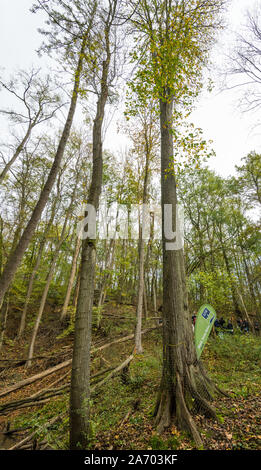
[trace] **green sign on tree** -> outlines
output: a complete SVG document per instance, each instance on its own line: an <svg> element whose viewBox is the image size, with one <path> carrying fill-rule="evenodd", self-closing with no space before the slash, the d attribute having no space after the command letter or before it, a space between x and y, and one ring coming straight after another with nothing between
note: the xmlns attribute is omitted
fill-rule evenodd
<svg viewBox="0 0 261 470"><path fill-rule="evenodd" d="M199 359L210 333L212 327L213 327L216 317L216 313L213 307L205 303L200 309L197 315L195 326L195 343L198 360Z"/></svg>

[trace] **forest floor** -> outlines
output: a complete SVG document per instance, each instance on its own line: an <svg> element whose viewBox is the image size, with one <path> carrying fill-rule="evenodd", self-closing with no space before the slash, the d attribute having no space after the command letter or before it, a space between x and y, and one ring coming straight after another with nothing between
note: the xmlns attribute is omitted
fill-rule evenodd
<svg viewBox="0 0 261 470"><path fill-rule="evenodd" d="M143 336L144 354L136 355L130 365L128 376L119 374L100 387L92 399L92 437L91 449L114 450L128 449L190 450L196 448L187 434L179 431L174 424L161 435L157 433L154 423L153 413L161 375L162 359L161 348L161 329L156 329ZM224 335L223 339L216 337L211 337L202 355L202 360L211 377L220 388L229 394L229 398L222 395L216 395L213 403L217 411L217 420L208 420L199 415L194 416L203 439L205 450L236 450L240 449L261 450L261 373L261 338L238 333L234 335ZM69 428L68 413L69 395L67 389L60 395L47 399L44 403L28 405L8 411L1 409L4 404L27 398L51 386L60 378L59 387L69 382L70 365L62 369L0 398L0 445L0 449L9 449L30 434L34 437L22 448L47 449L68 449L68 432ZM9 361L26 358L26 349L30 334L18 341L14 339L6 340L0 363L0 391L4 390L12 385L71 358L72 354L73 333L58 324L57 313L47 317L42 326L37 342L35 356L40 356L29 369ZM94 327L93 342L95 346L109 343L116 338L128 335L134 331L135 308L130 306L112 304L106 304L100 329ZM133 352L133 339L107 347L93 355L92 375L117 366ZM155 326L155 320L148 320L144 328ZM51 419L60 416L60 420L52 424L48 423Z"/></svg>

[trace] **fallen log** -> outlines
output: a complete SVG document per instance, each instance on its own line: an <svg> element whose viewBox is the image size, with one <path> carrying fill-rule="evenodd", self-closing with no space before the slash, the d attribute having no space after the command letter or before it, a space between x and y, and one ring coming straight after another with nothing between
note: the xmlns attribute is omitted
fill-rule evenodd
<svg viewBox="0 0 261 470"><path fill-rule="evenodd" d="M114 314L108 313L104 313L104 311L101 315L102 317L106 317L119 319L128 320L136 320L136 316L127 316Z"/></svg>
<svg viewBox="0 0 261 470"><path fill-rule="evenodd" d="M112 378L119 372L127 366L128 366L131 361L132 361L134 357L133 353L122 363L114 369L113 370L110 374L101 381L96 384L92 387L91 388L91 394L95 393L99 387L103 386L106 382ZM21 441L10 448L7 450L15 450L20 448L25 448L25 445L33 439L39 431L40 430L37 430L32 433ZM60 419L61 419L66 416L66 412L62 415L54 418L49 421L45 426L49 427ZM60 388L65 388L65 386L64 386ZM49 401L50 397L49 399L44 401ZM71 384L67 384L68 386Z"/></svg>
<svg viewBox="0 0 261 470"><path fill-rule="evenodd" d="M69 371L59 379L53 383L50 387L41 390L27 398L17 400L5 403L2 405L0 405L0 415L19 409L24 408L31 406L36 406L47 402L52 398L63 394L66 389L70 387L70 382L69 382L58 388L52 388L52 386L56 384L66 377L70 371ZM91 380L94 380L110 371L115 370L115 368L111 367L101 371L91 376Z"/></svg>
<svg viewBox="0 0 261 470"><path fill-rule="evenodd" d="M36 406L43 403L48 401L55 396L62 394L65 389L68 388L70 384L67 384L62 387L48 391L42 393L42 395L35 397L32 398L30 397L6 403L0 406L0 415L4 414L11 411L23 408L30 406Z"/></svg>
<svg viewBox="0 0 261 470"><path fill-rule="evenodd" d="M105 374L105 373L109 372L114 369L112 366L104 370L98 372L98 373L91 375L90 380L92 380L100 376Z"/></svg>
<svg viewBox="0 0 261 470"><path fill-rule="evenodd" d="M135 355L130 355L124 362L117 367L102 380L92 387L91 388L91 393L94 393L98 387L100 387L109 380L122 370L133 360L134 356Z"/></svg>
<svg viewBox="0 0 261 470"><path fill-rule="evenodd" d="M5 396L32 383L54 373L72 364L72 359L69 359L40 373L30 377L11 386L0 392L0 398ZM107 343L97 348L91 348L91 354L95 354L95 353L105 349L115 344L118 344L122 342L125 342L134 338L134 334L132 334L127 336L116 339L109 343ZM148 328L142 331L141 334L145 334L151 331L161 328L161 324L159 326Z"/></svg>
<svg viewBox="0 0 261 470"><path fill-rule="evenodd" d="M28 429L30 429L31 426L27 426L29 427L23 428L9 429L4 431L0 431L0 433L5 435L7 436L18 433L23 432Z"/></svg>
<svg viewBox="0 0 261 470"><path fill-rule="evenodd" d="M0 412L0 415L6 415L4 414L9 413L17 409L22 409L30 407L32 408L33 407L42 405L48 403L53 397L53 396L51 397L42 399L34 403L28 403L22 404L18 407L20 408L15 408L6 410L6 412Z"/></svg>
<svg viewBox="0 0 261 470"><path fill-rule="evenodd" d="M24 445L25 444L34 438L39 431L39 429L38 429L32 433L16 444L7 450L15 450L23 447ZM61 415L57 416L53 418L47 423L45 423L44 427L49 427L67 415L64 413Z"/></svg>
<svg viewBox="0 0 261 470"><path fill-rule="evenodd" d="M0 398L5 396L19 389L45 377L66 367L70 365L71 365L72 360L70 359L66 361L63 361L65 362L59 364L40 373L23 380L9 387L1 392L0 393Z"/></svg>
<svg viewBox="0 0 261 470"><path fill-rule="evenodd" d="M71 345L67 345L65 346L61 346L60 350L52 353L48 355L38 355L33 357L32 360L46 359L50 359L57 358L57 356L61 355L67 352L67 350L69 350L71 349ZM9 358L0 358L0 363L5 362L13 364L16 364L12 367L17 367L19 363L19 365L24 365L28 360L28 358L15 359Z"/></svg>
<svg viewBox="0 0 261 470"><path fill-rule="evenodd" d="M130 409L125 416L118 427L116 428L119 429L120 429L125 422L126 422L133 411L134 410Z"/></svg>
<svg viewBox="0 0 261 470"><path fill-rule="evenodd" d="M71 370L70 370L65 373L65 374L60 377L46 388L43 389L30 396L30 398L33 398L42 395L43 392L46 392L53 388L56 385L66 378L71 372Z"/></svg>
<svg viewBox="0 0 261 470"><path fill-rule="evenodd" d="M8 365L0 366L1 370L3 369L10 368L14 368L19 367L25 364L28 360L27 358L17 359L6 359L2 358L1 360L0 358L0 363L2 363L2 362L10 364L11 365ZM60 351L60 353L58 352L54 353L50 355L41 355L35 356L31 359L33 360L46 359L52 359L57 358L57 355L61 355L65 353L67 351Z"/></svg>
<svg viewBox="0 0 261 470"><path fill-rule="evenodd" d="M119 343L128 341L129 340L134 339L135 335L133 334L123 337L116 339L109 343L107 343L97 348L92 349L91 352L91 353L95 353L99 351L103 350L115 344L119 344ZM145 329L140 333L143 335L153 330L154 330L158 329L162 327L162 325L158 325L158 326Z"/></svg>
<svg viewBox="0 0 261 470"><path fill-rule="evenodd" d="M0 361L1 362L15 363L16 365L16 363L25 362L28 360L26 359L15 359L1 358ZM38 355L40 356L35 356L34 359L35 360L37 359L48 358L52 357L52 356L42 355ZM52 355L54 356L53 357L56 357L56 355Z"/></svg>

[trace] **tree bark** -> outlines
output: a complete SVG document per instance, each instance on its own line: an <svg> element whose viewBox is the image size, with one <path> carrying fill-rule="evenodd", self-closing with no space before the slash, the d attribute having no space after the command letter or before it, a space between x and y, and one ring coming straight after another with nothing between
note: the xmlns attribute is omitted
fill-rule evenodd
<svg viewBox="0 0 261 470"><path fill-rule="evenodd" d="M232 277L231 273L231 269L226 250L223 241L221 233L221 229L220 231L220 239L223 256L228 276L230 280L232 298L234 307L235 314L237 317L241 317L242 313L237 299L236 290Z"/></svg>
<svg viewBox="0 0 261 470"><path fill-rule="evenodd" d="M44 371L33 376L23 380L5 389L1 392L0 393L0 398L5 396L32 383L41 379L58 371L59 370L71 365L71 359L68 360Z"/></svg>
<svg viewBox="0 0 261 470"><path fill-rule="evenodd" d="M46 239L54 218L56 204L54 204L50 219L47 226L45 231L44 232L43 237L40 243L39 249L36 260L35 265L32 271L28 285L26 296L26 298L21 318L17 337L20 338L22 335L25 329L26 320L27 312L32 292L33 288L33 284L41 261L42 256L46 241Z"/></svg>
<svg viewBox="0 0 261 470"><path fill-rule="evenodd" d="M116 233L114 237L114 238L110 240L110 244L108 249L107 258L105 264L105 270L107 271L103 276L101 288L98 303L98 308L102 306L104 304L106 297L106 293L108 282L110 278L110 272L109 272L112 268L114 260L115 244L115 239Z"/></svg>
<svg viewBox="0 0 261 470"><path fill-rule="evenodd" d="M249 289L250 293L252 297L253 303L255 310L256 316L258 319L260 323L261 320L261 313L260 308L257 301L254 287L251 276L248 264L246 258L243 246L241 244L240 248L241 248L242 257L245 268Z"/></svg>
<svg viewBox="0 0 261 470"><path fill-rule="evenodd" d="M139 270L138 277L139 281L138 288L138 297L136 314L137 320L135 335L135 347L136 353L141 354L143 351L141 339L142 319L142 306L143 308L145 282L144 277L145 250L145 244L143 236L143 228L145 221L145 211L142 205L142 210L141 219L142 221L139 233L140 237L139 242ZM149 170L149 165L150 157L149 146L147 145L145 155L146 155L144 176L143 191L142 204L145 205L147 204L148 194ZM147 144L147 135L146 133L147 129L145 129L145 140Z"/></svg>
<svg viewBox="0 0 261 470"><path fill-rule="evenodd" d="M65 299L62 310L60 318L62 322L67 313L67 311L70 299L76 272L77 266L77 261L81 246L81 240L78 236L77 238L74 253L72 263L71 270L68 283Z"/></svg>
<svg viewBox="0 0 261 470"><path fill-rule="evenodd" d="M80 283L80 269L79 267L77 275L75 288L74 291L73 299L72 303L73 307L76 307L78 298Z"/></svg>
<svg viewBox="0 0 261 470"><path fill-rule="evenodd" d="M59 254L61 246L65 238L66 230L69 217L70 211L68 210L63 226L62 232L58 243L56 247L46 281L43 293L41 299L40 305L37 316L35 322L30 344L29 346L28 359L26 365L27 368L31 367L34 350L35 343L40 324L41 320L44 310L48 293L53 276L56 264Z"/></svg>
<svg viewBox="0 0 261 470"><path fill-rule="evenodd" d="M96 241L87 237L82 243L82 251L80 273L80 284L76 312L72 367L72 371L70 395L70 450L84 449L88 446L90 433L90 368L91 358L90 354L91 342L92 315L94 288L94 284L96 261ZM103 160L102 155L102 127L104 116L105 107L108 95L108 77L111 55L110 51L109 32L108 25L105 28L106 52L106 60L103 61L102 71L101 88L97 104L96 114L93 126L93 163L92 178L88 198L88 204L92 205L97 212L99 205L99 201L102 185Z"/></svg>
<svg viewBox="0 0 261 470"><path fill-rule="evenodd" d="M6 329L8 315L9 303L9 297L7 293L6 297L6 301L4 301L2 306L0 310L0 351L1 351L4 341L4 337Z"/></svg>
<svg viewBox="0 0 261 470"><path fill-rule="evenodd" d="M175 233L176 221L176 206L177 200L175 174L169 171L170 162L173 156L172 119L172 99L166 92L166 100L160 102L161 150L161 175L162 209L163 272L163 366L161 384L155 410L156 422L160 432L174 420L179 429L187 430L193 437L197 446L202 446L202 441L200 435L192 418L191 411L193 400L197 408L209 416L215 416L215 411L207 400L211 397L209 388L210 382L196 356L193 334L188 306L188 299L185 274L183 249L167 249L166 243L175 240L167 240L164 231L165 217L164 210L165 204L172 204L172 226Z"/></svg>
<svg viewBox="0 0 261 470"><path fill-rule="evenodd" d="M135 353L141 354L143 351L141 339L142 319L143 296L144 292L144 241L141 234L139 242L139 276L138 293L138 297L136 314L136 318L135 343Z"/></svg>

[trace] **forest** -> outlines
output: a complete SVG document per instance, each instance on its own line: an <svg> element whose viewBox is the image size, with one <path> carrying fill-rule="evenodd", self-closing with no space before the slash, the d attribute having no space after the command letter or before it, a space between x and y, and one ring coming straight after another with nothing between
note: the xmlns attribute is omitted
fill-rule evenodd
<svg viewBox="0 0 261 470"><path fill-rule="evenodd" d="M214 146L191 116L203 92L211 93L216 84L209 79L209 70L215 68L212 53L219 36L225 29L229 0L32 0L30 14L39 18L41 45L37 52L41 59L48 58L48 73L34 64L29 68L0 71L0 199L0 450L77 450L102 451L141 450L145 451L242 450L256 451L261 449L261 373L261 153L255 147L241 159L230 176L219 174L209 163L215 156ZM261 54L261 11L258 3L246 15L246 27L239 32L229 60L226 77L240 93L242 108L247 115L260 110ZM201 335L199 323L213 312L210 324L198 353L197 335ZM118 140L123 142L116 152L108 144Z"/></svg>

